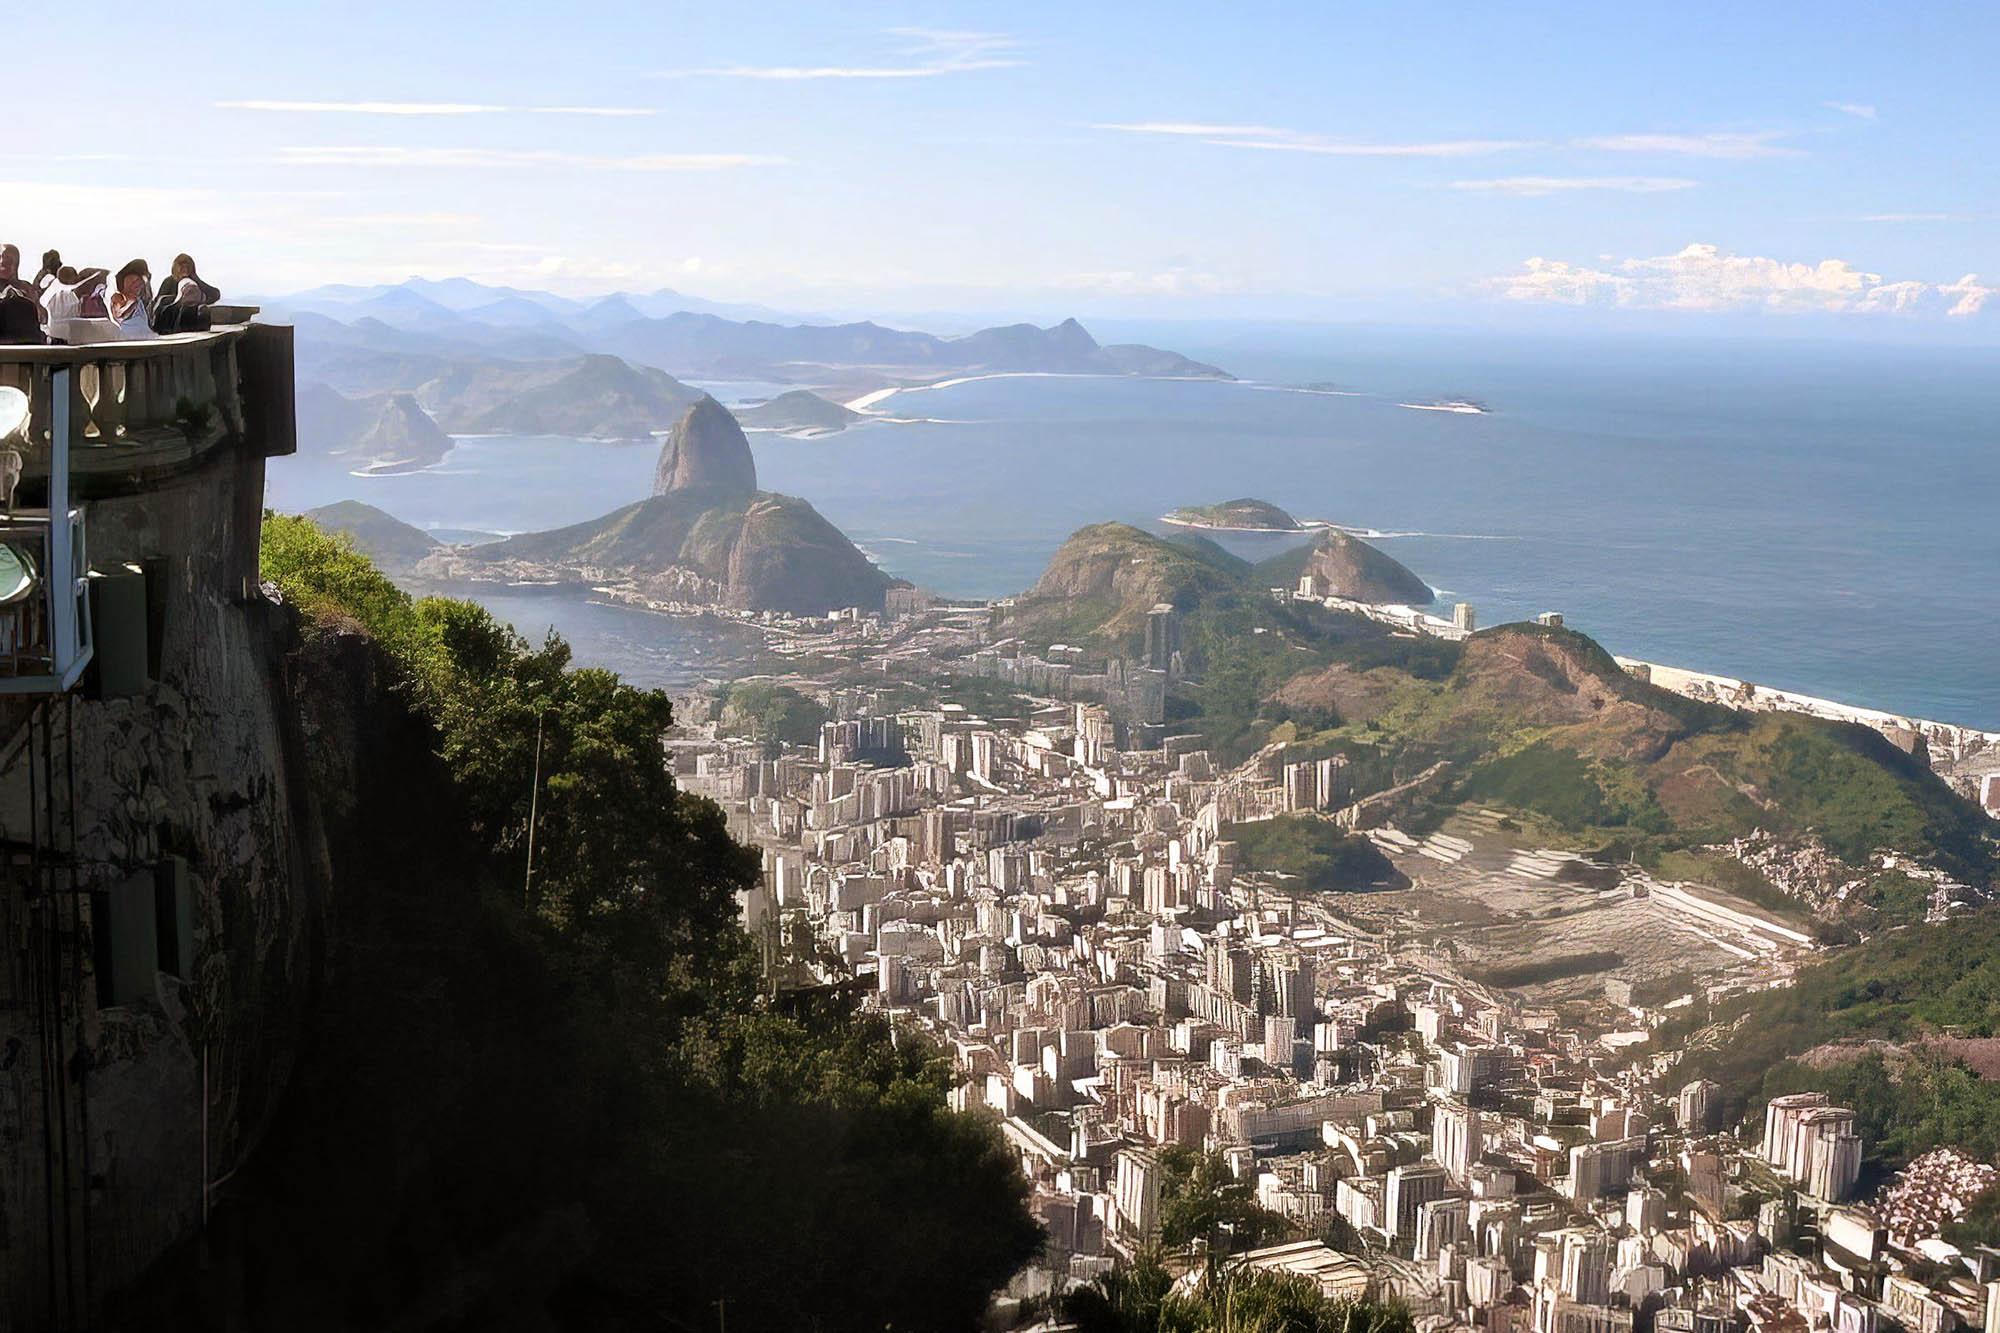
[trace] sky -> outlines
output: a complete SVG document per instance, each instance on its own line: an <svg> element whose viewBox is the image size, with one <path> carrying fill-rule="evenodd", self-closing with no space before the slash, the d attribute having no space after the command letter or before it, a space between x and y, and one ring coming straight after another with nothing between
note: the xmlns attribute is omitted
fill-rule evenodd
<svg viewBox="0 0 2000 1333"><path fill-rule="evenodd" d="M0 168L0 230L33 260L48 245L85 264L195 251L209 280L250 293L450 274L577 295L668 286L703 297L814 311L999 311L1033 317L1460 321L1528 327L1742 328L2000 342L1999 6L1988 4L1233 4L663 4L195 3L99 6L74 21L131 54L125 89L106 60L74 93L16 99Z"/></svg>

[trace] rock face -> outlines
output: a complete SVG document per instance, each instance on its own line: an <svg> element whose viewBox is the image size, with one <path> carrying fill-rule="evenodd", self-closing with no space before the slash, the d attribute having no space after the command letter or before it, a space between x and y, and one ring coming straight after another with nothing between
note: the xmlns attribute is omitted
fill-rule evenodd
<svg viewBox="0 0 2000 1333"><path fill-rule="evenodd" d="M702 490L721 495L748 495L757 491L755 465L746 437L734 417L713 398L705 396L688 409L672 429L662 449L656 471L654 495L661 496L681 491Z"/></svg>
<svg viewBox="0 0 2000 1333"><path fill-rule="evenodd" d="M1392 558L1350 534L1337 529L1328 529L1309 546L1304 572L1323 578L1328 594L1363 603L1425 606L1435 600L1431 588L1411 571Z"/></svg>

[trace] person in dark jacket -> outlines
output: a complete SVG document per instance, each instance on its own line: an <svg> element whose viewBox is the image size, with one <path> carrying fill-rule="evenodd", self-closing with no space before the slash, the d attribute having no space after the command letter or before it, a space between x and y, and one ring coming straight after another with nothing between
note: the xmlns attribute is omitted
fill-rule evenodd
<svg viewBox="0 0 2000 1333"><path fill-rule="evenodd" d="M194 260L189 254L183 253L175 256L172 262L167 280L161 287L161 299L178 299L175 294L182 280L191 279L196 283L202 295L202 305L213 304L221 300L220 290L199 277Z"/></svg>
<svg viewBox="0 0 2000 1333"><path fill-rule="evenodd" d="M0 245L0 343L15 344L31 343L38 344L46 341L42 326L45 317L36 289L19 276L20 251L12 244Z"/></svg>
<svg viewBox="0 0 2000 1333"><path fill-rule="evenodd" d="M205 290L197 278L191 276L181 278L177 284L169 287L172 297L155 308L152 328L161 335L205 331L210 327Z"/></svg>

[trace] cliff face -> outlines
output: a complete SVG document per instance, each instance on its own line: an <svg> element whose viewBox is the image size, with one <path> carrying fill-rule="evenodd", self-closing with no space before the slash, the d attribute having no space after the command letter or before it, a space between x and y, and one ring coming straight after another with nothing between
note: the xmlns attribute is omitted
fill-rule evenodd
<svg viewBox="0 0 2000 1333"><path fill-rule="evenodd" d="M0 1261L17 1327L56 1327L58 1310L86 1310L194 1232L202 1215L204 1139L209 1180L225 1178L257 1145L300 1057L300 1033L318 980L330 870L310 756L321 752L287 692L287 615L254 592L264 462L248 444L226 442L172 473L89 504L90 555L101 570L132 561L152 564L158 666L153 681L132 697L94 699L86 686L41 708L13 695L0 710L0 838L60 848L75 871L10 868L4 909L18 928L33 924L31 953L53 958L62 1015L46 1017L11 949L0 1044L32 1052L49 1029L59 1052L54 1070L24 1055L0 1068ZM119 997L91 960L95 940L112 932L111 903L136 904L142 928L153 924L155 874L172 857L186 865L192 933L192 967L168 958ZM116 646L117 629L99 625L99 654ZM52 921L37 891L55 895Z"/></svg>
<svg viewBox="0 0 2000 1333"><path fill-rule="evenodd" d="M675 423L663 446L656 471L654 495L691 490L707 490L723 495L747 494L756 491L756 471L749 444L735 418L713 398L704 396Z"/></svg>

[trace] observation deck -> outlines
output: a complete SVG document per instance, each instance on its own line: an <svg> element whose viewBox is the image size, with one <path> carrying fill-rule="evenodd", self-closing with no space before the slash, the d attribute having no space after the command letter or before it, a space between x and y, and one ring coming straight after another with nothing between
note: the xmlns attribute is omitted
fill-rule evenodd
<svg viewBox="0 0 2000 1333"><path fill-rule="evenodd" d="M252 307L212 307L212 330L140 340L54 345L0 346L0 695L63 693L77 686L98 649L92 614L100 581L129 579L140 572L129 561L112 569L92 568L89 553L89 519L92 502L139 497L230 448L255 463L256 475L237 488L236 502L252 533L262 504L262 460L296 451L290 327L249 323ZM255 544L237 557L240 579L255 581Z"/></svg>

